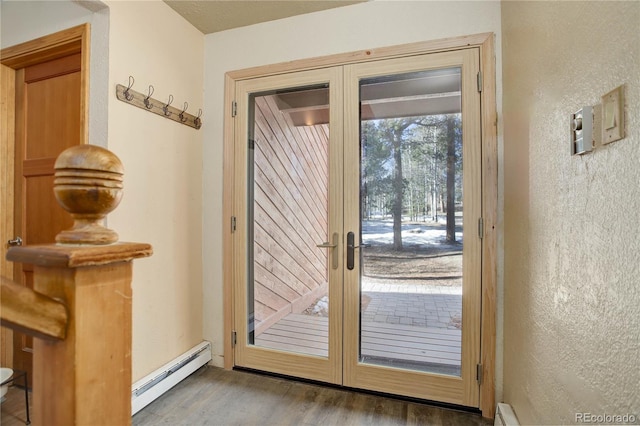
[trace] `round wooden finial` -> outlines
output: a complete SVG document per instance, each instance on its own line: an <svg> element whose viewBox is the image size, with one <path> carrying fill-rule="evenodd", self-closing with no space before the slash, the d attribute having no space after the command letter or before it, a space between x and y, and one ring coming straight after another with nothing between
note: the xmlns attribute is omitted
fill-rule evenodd
<svg viewBox="0 0 640 426"><path fill-rule="evenodd" d="M106 215L117 207L122 197L123 179L124 169L120 160L115 154L103 148L93 145L78 145L63 151L58 157L54 166L55 172L54 193L58 202L74 219L74 224L72 228L61 232L56 236L56 242L66 244L83 244L98 245L114 243L118 241L118 236L116 232L103 226L103 220Z"/></svg>

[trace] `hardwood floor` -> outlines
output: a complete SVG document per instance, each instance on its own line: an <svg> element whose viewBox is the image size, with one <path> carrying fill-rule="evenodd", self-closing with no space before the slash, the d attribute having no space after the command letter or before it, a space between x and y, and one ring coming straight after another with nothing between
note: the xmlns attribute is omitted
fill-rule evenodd
<svg viewBox="0 0 640 426"><path fill-rule="evenodd" d="M0 424L3 426L24 426L26 423L26 409L24 388L20 388L12 385L9 388L4 400L1 404L1 411ZM32 408L32 393L29 391L29 407Z"/></svg>
<svg viewBox="0 0 640 426"><path fill-rule="evenodd" d="M132 424L138 426L155 425L261 425L320 425L324 426L341 425L419 425L486 426L494 424L492 420L484 419L478 414L459 411L395 399L239 371L229 371L213 367L203 367L133 417ZM23 390L11 387L8 392L6 401L2 403L1 425L6 426L24 425L25 419Z"/></svg>
<svg viewBox="0 0 640 426"><path fill-rule="evenodd" d="M133 425L324 425L493 425L492 421L477 414L451 410L427 405L272 377L241 371L229 371L208 366L198 371L133 417Z"/></svg>

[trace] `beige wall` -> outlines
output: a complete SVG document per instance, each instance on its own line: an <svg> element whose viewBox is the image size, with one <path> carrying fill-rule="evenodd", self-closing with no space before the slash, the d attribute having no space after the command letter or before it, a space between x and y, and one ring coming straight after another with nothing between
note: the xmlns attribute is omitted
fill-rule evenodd
<svg viewBox="0 0 640 426"><path fill-rule="evenodd" d="M118 155L125 165L125 193L119 208L109 216L109 226L116 230L123 240L149 242L155 247L153 257L135 262L133 288L133 381L139 379L202 341L202 154L203 132L133 107L115 99L115 84L127 84L130 74L135 78L134 90L145 93L149 85L155 86L154 98L165 102L171 93L174 97L174 106L181 106L187 100L190 112L196 112L203 106L203 56L204 36L162 2L107 2L110 8L109 65L109 126L108 148ZM205 110L203 121L206 128L209 113Z"/></svg>
<svg viewBox="0 0 640 426"><path fill-rule="evenodd" d="M512 405L522 424L575 424L575 413L640 415L640 224L640 2L502 2L504 123L504 264L504 400ZM584 156L569 156L569 115L583 106L599 103L601 95L622 84L626 84L628 138Z"/></svg>
<svg viewBox="0 0 640 426"><path fill-rule="evenodd" d="M135 76L135 90L145 92L151 83L155 88L154 98L165 101L172 93L175 107L188 101L190 113L203 106L203 60L204 36L161 1L140 2L124 1L102 2L85 2L81 5L71 1L41 2L2 2L2 48L86 22L91 22L90 143L107 147L120 157L125 167L125 188L122 203L108 218L108 226L116 230L123 241L150 242L154 248L154 257L135 261L133 284L133 381L139 379L202 341L202 155L203 131L193 129L125 104L115 98L115 84L127 84L129 75ZM203 129L207 126L206 110Z"/></svg>
<svg viewBox="0 0 640 426"><path fill-rule="evenodd" d="M38 1L3 1L0 8L1 24L1 44L3 48L21 43L86 22L92 22L92 12L79 4L69 1L55 3Z"/></svg>
<svg viewBox="0 0 640 426"><path fill-rule="evenodd" d="M204 311L204 338L213 344L214 364L222 366L223 341L223 337L222 276L222 226L229 223L229 218L222 218L222 174L224 73L230 71L250 67L371 48L488 32L496 33L498 99L501 99L500 3L488 1L479 2L437 1L372 1L365 3L207 35L205 45L205 108L210 119L205 132L203 183L204 191L204 236L203 255L206 260L203 271ZM497 395L500 399L501 369L501 323L499 318L498 325ZM498 305L502 301L499 294Z"/></svg>
<svg viewBox="0 0 640 426"><path fill-rule="evenodd" d="M85 23L91 24L90 50L91 55L90 62L89 131L89 137L92 144L107 147L107 125L108 115L106 98L108 92L108 59L109 9L100 1L89 1L82 4L70 1L57 1L53 2L37 1L1 1L0 6L0 44L2 48L8 47Z"/></svg>

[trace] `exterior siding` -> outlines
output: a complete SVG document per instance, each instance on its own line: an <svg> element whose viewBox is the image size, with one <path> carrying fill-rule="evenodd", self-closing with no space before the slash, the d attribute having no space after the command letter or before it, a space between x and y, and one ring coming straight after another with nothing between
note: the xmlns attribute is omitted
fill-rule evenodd
<svg viewBox="0 0 640 426"><path fill-rule="evenodd" d="M255 119L254 186L254 284L256 335L290 312L299 313L318 297L325 294L327 287L327 249L318 249L315 245L327 240L327 203L329 126L325 124L299 127L294 126L288 115L278 109L274 96L256 97Z"/></svg>

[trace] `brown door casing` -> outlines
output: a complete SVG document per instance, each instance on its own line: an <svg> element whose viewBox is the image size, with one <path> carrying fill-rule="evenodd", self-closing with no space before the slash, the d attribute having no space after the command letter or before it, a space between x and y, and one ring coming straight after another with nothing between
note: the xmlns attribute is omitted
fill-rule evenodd
<svg viewBox="0 0 640 426"><path fill-rule="evenodd" d="M3 75L11 78L13 84L3 84L3 96L12 97L13 104L2 110L3 122L15 117L15 128L12 134L3 134L3 145L7 145L7 150L3 149L2 166L8 172L6 186L13 189L13 216L3 211L0 220L6 233L13 227L13 231L3 242L3 258L7 248L7 239L20 236L24 244L53 243L58 232L71 226L73 222L69 214L58 205L53 194L53 165L59 153L71 146L86 143L87 127L88 59L89 25L85 24L2 50ZM29 373L29 386L31 386L32 351L32 339L20 333L13 332L13 353L3 349L3 364ZM33 267L25 264L3 264L2 275L32 288ZM10 343L10 331L2 329L3 342ZM2 207L10 208L11 203L5 202ZM9 153L15 153L11 159Z"/></svg>

